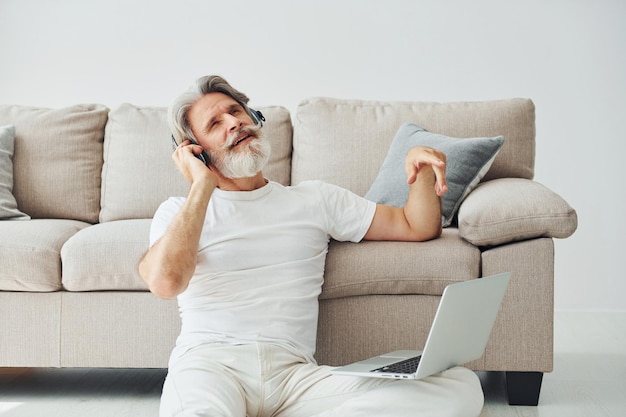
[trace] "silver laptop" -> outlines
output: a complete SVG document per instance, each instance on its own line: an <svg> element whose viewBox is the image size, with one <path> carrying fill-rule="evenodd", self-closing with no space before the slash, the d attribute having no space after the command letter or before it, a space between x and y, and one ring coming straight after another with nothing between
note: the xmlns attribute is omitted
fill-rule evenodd
<svg viewBox="0 0 626 417"><path fill-rule="evenodd" d="M479 358L483 355L485 349L511 275L507 272L491 276L448 285L444 291L423 351L407 350L396 351L334 369L332 373L338 375L346 375L403 379L420 379Z"/></svg>

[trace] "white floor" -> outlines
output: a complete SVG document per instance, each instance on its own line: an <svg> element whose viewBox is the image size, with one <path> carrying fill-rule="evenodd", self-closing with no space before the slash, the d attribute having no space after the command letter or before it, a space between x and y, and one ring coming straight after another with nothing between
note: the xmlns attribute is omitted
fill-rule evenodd
<svg viewBox="0 0 626 417"><path fill-rule="evenodd" d="M555 318L555 364L553 372L544 376L542 391L538 407L512 407L507 405L502 374L496 373L479 373L485 391L486 405L480 417L626 417L626 313L580 313L558 312ZM159 396L165 374L165 370L51 369L0 369L0 417L145 417L157 415Z"/></svg>

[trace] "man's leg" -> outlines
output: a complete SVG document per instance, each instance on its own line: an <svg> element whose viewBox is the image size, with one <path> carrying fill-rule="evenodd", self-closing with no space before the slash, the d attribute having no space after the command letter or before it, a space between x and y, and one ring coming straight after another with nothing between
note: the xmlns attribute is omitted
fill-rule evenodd
<svg viewBox="0 0 626 417"><path fill-rule="evenodd" d="M453 368L440 374L419 380L398 380L330 375L330 367L309 364L295 364L289 370L275 376L272 401L280 405L275 417L297 417L312 416L325 417L380 416L475 417L479 415L482 409L484 397L480 383L474 372L462 367Z"/></svg>
<svg viewBox="0 0 626 417"><path fill-rule="evenodd" d="M436 417L476 417L480 415L483 406L484 398L480 383L474 372L462 367L456 367L433 376L419 380L380 380L377 384L373 382L363 382L369 387L365 392L361 392L336 407L317 414L318 417L361 416L413 416ZM330 376L334 379L346 377Z"/></svg>
<svg viewBox="0 0 626 417"><path fill-rule="evenodd" d="M256 377L246 378L246 372L254 372L258 369L256 357L256 347L251 347L255 352L250 353L250 348L239 346L224 346L204 345L190 350L171 365L163 389L160 407L160 417L180 417L203 416L246 417L248 404L258 403L258 398L249 398L256 391L246 385ZM251 367L251 371L244 371L243 379L239 369Z"/></svg>

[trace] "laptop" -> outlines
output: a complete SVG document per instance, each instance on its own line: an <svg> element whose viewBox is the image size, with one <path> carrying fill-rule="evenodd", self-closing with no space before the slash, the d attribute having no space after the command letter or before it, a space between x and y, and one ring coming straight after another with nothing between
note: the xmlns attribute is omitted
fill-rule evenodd
<svg viewBox="0 0 626 417"><path fill-rule="evenodd" d="M444 290L441 300L424 347L423 351L407 350L396 351L333 369L332 374L384 378L407 379L420 379L479 358L483 355L485 349L511 275L508 271L500 274L448 285Z"/></svg>

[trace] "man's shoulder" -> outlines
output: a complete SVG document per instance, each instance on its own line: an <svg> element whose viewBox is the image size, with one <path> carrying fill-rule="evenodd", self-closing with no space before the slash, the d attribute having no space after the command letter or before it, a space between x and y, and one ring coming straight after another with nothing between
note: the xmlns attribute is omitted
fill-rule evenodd
<svg viewBox="0 0 626 417"><path fill-rule="evenodd" d="M319 188L325 184L327 183L322 182L324 181L312 179L314 180L304 180L297 184L288 186L287 188L297 190L297 189L308 188Z"/></svg>
<svg viewBox="0 0 626 417"><path fill-rule="evenodd" d="M184 204L187 198L180 196L170 197L161 203L155 213L155 218L157 214L162 214L174 211L175 212L179 210Z"/></svg>
<svg viewBox="0 0 626 417"><path fill-rule="evenodd" d="M172 196L167 199L161 203L161 205L182 206L185 202L187 199L187 197L181 196Z"/></svg>
<svg viewBox="0 0 626 417"><path fill-rule="evenodd" d="M316 179L311 180L305 180L295 185L288 186L287 188L298 190L302 189L306 190L310 190L314 189L318 190L331 189L345 190L340 186Z"/></svg>

